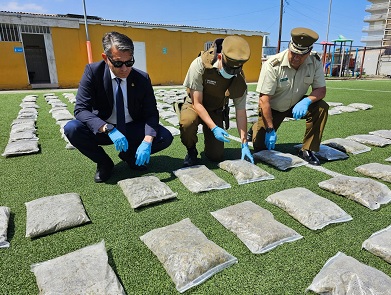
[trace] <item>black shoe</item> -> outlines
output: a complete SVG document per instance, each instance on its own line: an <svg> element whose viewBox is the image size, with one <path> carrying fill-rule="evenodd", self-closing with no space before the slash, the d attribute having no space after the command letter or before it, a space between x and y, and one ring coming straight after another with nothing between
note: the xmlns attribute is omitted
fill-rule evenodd
<svg viewBox="0 0 391 295"><path fill-rule="evenodd" d="M183 167L188 167L196 165L198 161L197 157L198 153L197 149L195 147L193 148L189 148L188 151L187 155L186 155L184 160Z"/></svg>
<svg viewBox="0 0 391 295"><path fill-rule="evenodd" d="M300 150L298 154L299 157L306 161L310 164L312 165L319 166L320 164L320 163L319 159L315 156L314 152L313 152L309 150Z"/></svg>
<svg viewBox="0 0 391 295"><path fill-rule="evenodd" d="M125 153L122 152L118 155L121 160L127 163L130 168L130 169L140 171L146 171L148 169L146 165L140 165L140 166L135 164L135 160L130 159Z"/></svg>
<svg viewBox="0 0 391 295"><path fill-rule="evenodd" d="M94 177L94 181L97 183L105 182L106 181L110 178L112 170L114 166L114 163L110 160L111 161L103 164L98 164L97 167L96 172Z"/></svg>

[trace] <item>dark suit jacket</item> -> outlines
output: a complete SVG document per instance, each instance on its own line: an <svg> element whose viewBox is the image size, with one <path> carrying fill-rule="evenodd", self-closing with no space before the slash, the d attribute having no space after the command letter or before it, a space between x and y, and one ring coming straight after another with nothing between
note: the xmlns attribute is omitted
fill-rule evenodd
<svg viewBox="0 0 391 295"><path fill-rule="evenodd" d="M107 122L104 121L109 118L112 112L114 101L112 82L109 68L104 61L86 65L84 73L80 82L76 97L76 103L74 112L76 119L84 123L94 134L98 133L98 129ZM156 104L153 88L148 74L133 67L127 79L127 98L129 114L135 122L145 122L145 135L150 135L155 137L159 126L159 115Z"/></svg>

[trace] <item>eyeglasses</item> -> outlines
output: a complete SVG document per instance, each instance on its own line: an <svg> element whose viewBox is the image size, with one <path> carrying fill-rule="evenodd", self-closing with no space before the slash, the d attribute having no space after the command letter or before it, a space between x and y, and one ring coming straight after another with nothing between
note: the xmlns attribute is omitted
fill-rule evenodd
<svg viewBox="0 0 391 295"><path fill-rule="evenodd" d="M125 64L126 67L132 67L134 65L135 61L134 57L131 58L133 59L124 62L122 61L116 61L112 60L108 55L107 57L112 64L115 68L119 68L123 66Z"/></svg>
<svg viewBox="0 0 391 295"><path fill-rule="evenodd" d="M231 67L226 64L224 60L224 58L222 58L222 64L224 69L228 74L232 75L236 75L240 73L242 69L242 66L238 67Z"/></svg>

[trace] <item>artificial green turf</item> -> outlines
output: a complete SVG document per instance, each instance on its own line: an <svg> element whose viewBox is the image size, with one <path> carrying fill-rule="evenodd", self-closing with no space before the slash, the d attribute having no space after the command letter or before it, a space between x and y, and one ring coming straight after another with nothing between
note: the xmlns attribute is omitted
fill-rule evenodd
<svg viewBox="0 0 391 295"><path fill-rule="evenodd" d="M186 152L177 135L169 148L152 156L147 174L155 175L179 195L176 200L133 210L117 184L119 180L144 174L130 170L119 159L112 145L105 148L116 164L112 178L106 184L94 184L93 179L96 166L76 150L65 150L65 142L60 136L59 127L49 113L50 108L41 95L49 91L32 91L28 94L39 94L38 104L40 108L37 123L40 150L38 154L8 158L0 157L1 177L0 206L9 206L12 212L8 233L11 246L7 249L0 249L0 294L38 294L38 289L30 265L60 256L83 247L105 240L110 263L128 294L178 294L173 283L156 257L138 238L149 231L188 218L210 239L238 258L238 263L222 271L200 285L185 292L191 294L302 294L328 259L340 251L391 276L391 265L361 248L361 243L374 232L391 225L391 205L384 205L380 210L372 211L355 202L320 189L317 184L331 176L306 167L300 167L284 172L262 163L256 164L275 176L275 180L247 184L239 186L233 176L218 168L216 163L209 162L203 157L201 162L230 184L233 188L197 194L190 193L171 172L181 167ZM365 103L373 105L373 109L330 116L322 139L348 136L383 129L391 129L391 80L360 81L351 80L347 81L328 81L326 101L349 103ZM246 200L250 200L273 213L276 219L300 233L304 238L292 243L286 243L264 254L253 255L233 233L226 229L212 217L211 212ZM75 191L80 194L91 223L32 240L25 237L26 212L24 203L41 197ZM280 209L266 202L267 196L278 191L298 186L307 188L316 193L333 201L353 217L352 221L328 226L322 230L314 231L309 230ZM353 171L356 166L372 162L387 164L384 160L391 156L391 146L381 148L373 146L370 152L350 156L347 160L323 163L323 167L346 175L363 176ZM28 93L1 93L0 151L3 152L8 140L11 123L17 116L22 98ZM301 120L284 122L279 130L276 150L295 153L293 145L301 143L305 122ZM226 159L240 158L240 146L238 142L232 141L226 145ZM62 95L63 91L58 91L61 101L68 102ZM202 151L203 143L201 134L198 149ZM251 84L248 90L255 91L255 85ZM230 133L237 136L236 130L231 128ZM69 111L74 109L69 103Z"/></svg>

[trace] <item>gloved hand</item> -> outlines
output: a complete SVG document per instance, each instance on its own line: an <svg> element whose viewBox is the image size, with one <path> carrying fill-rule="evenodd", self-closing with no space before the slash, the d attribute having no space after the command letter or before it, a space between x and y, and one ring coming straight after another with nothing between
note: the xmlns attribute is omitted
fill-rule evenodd
<svg viewBox="0 0 391 295"><path fill-rule="evenodd" d="M305 97L295 105L292 111L293 117L293 118L297 120L301 118L305 115L308 110L308 108L312 101L307 97Z"/></svg>
<svg viewBox="0 0 391 295"><path fill-rule="evenodd" d="M114 144L117 151L121 152L126 152L128 148L128 142L125 136L119 131L115 128L113 128L113 129L108 135Z"/></svg>
<svg viewBox="0 0 391 295"><path fill-rule="evenodd" d="M211 129L216 139L223 142L229 142L230 140L228 139L229 135L225 130L217 126L215 126L215 127Z"/></svg>
<svg viewBox="0 0 391 295"><path fill-rule="evenodd" d="M275 148L275 144L277 140L277 135L275 130L274 129L270 132L266 132L265 137L265 144L268 150L273 150Z"/></svg>
<svg viewBox="0 0 391 295"><path fill-rule="evenodd" d="M138 148L135 155L136 159L136 160L135 164L139 166L146 164L148 164L150 160L151 148L152 143L144 141L142 141L142 142Z"/></svg>
<svg viewBox="0 0 391 295"><path fill-rule="evenodd" d="M244 160L246 156L249 159L252 164L254 164L253 156L252 156L250 151L249 148L247 141L246 143L242 143L241 146L242 151L241 160Z"/></svg>

